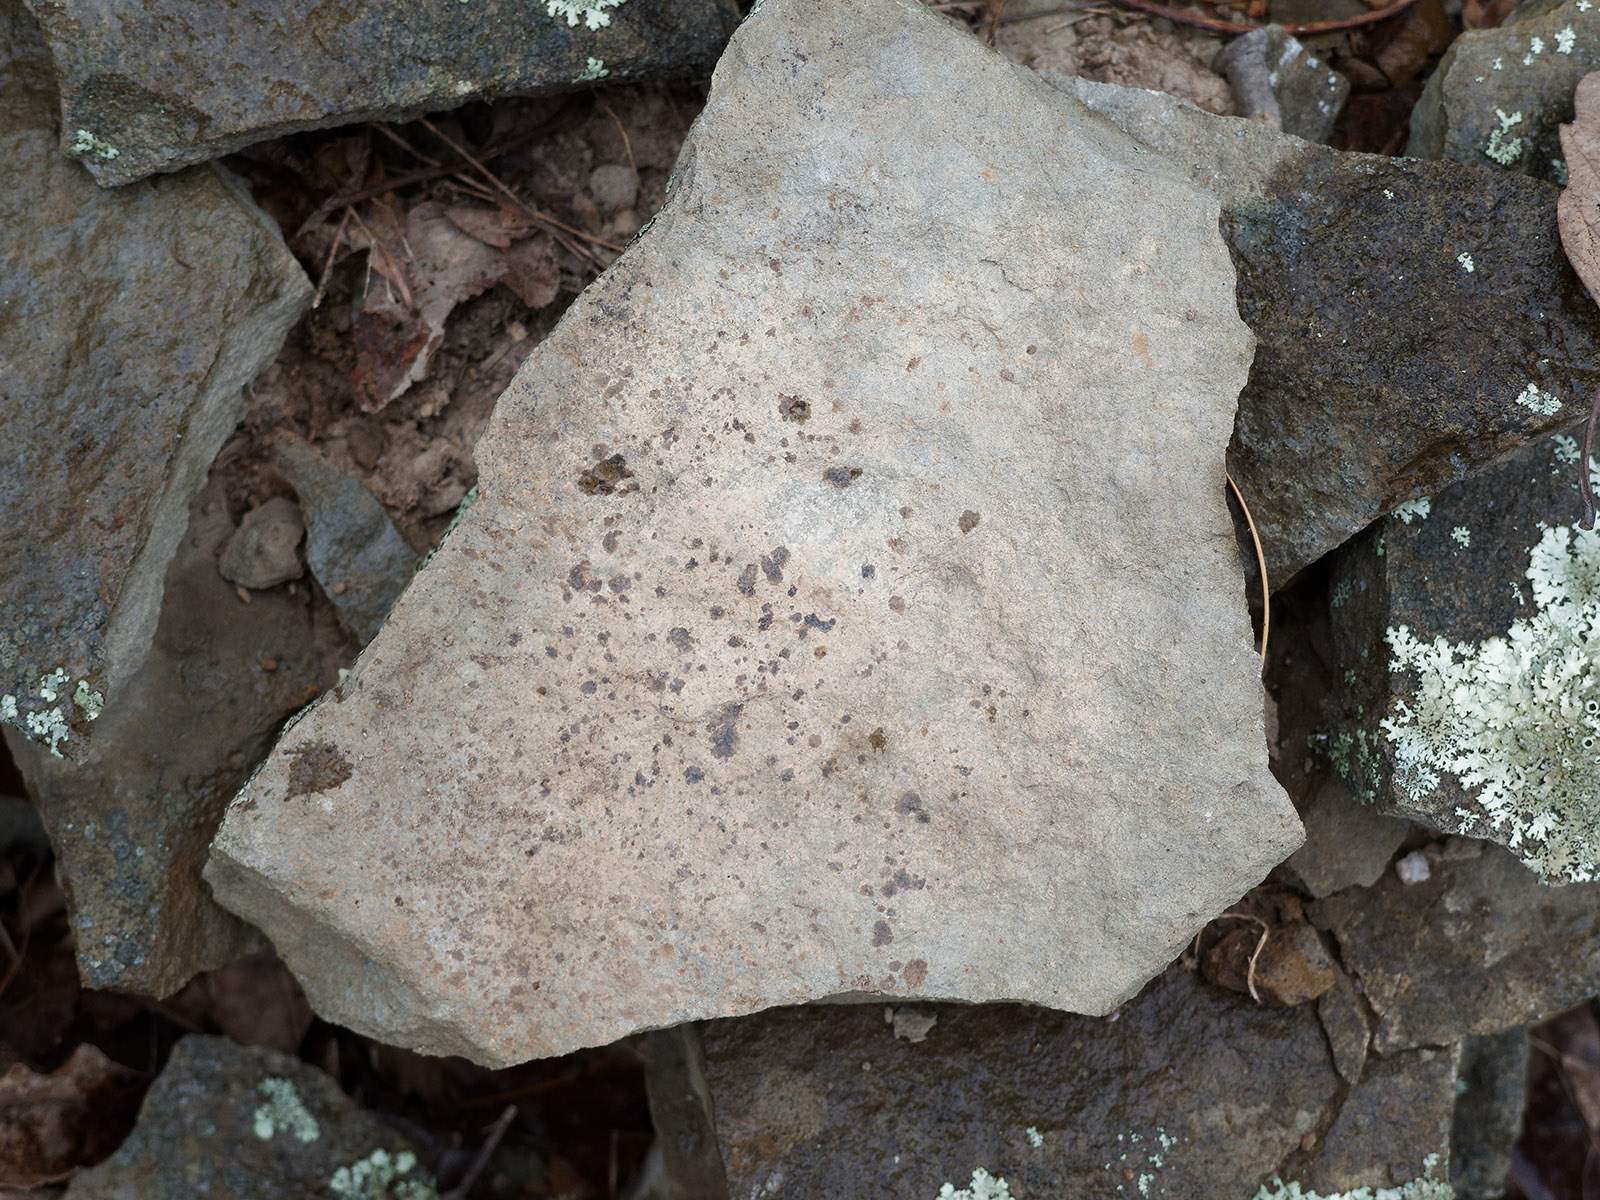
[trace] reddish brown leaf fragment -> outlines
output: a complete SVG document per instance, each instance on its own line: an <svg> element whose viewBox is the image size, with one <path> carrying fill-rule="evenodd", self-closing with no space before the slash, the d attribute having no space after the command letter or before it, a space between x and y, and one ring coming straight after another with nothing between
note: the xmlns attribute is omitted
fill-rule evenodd
<svg viewBox="0 0 1600 1200"><path fill-rule="evenodd" d="M1600 72L1592 72L1580 81L1574 93L1574 121L1560 127L1560 138L1569 179L1557 202L1558 228L1567 257L1592 299L1600 299ZM1589 458L1596 420L1600 415L1600 390L1596 391L1578 465L1582 515L1578 525L1585 530L1595 528L1596 508L1589 476Z"/></svg>
<svg viewBox="0 0 1600 1200"><path fill-rule="evenodd" d="M93 1045L81 1044L64 1065L46 1076L17 1063L0 1078L0 1186L25 1188L59 1180L108 1156L131 1129L147 1079L141 1074L111 1061Z"/></svg>

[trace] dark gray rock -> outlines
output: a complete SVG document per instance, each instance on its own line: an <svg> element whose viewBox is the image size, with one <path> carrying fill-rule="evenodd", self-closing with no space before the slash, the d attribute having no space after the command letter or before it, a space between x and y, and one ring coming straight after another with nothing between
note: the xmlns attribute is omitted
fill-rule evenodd
<svg viewBox="0 0 1600 1200"><path fill-rule="evenodd" d="M277 459L280 470L298 494L307 523L306 552L311 571L335 604L344 622L363 644L371 640L414 573L419 556L402 537L382 505L360 481L340 471L309 446L293 442L282 447Z"/></svg>
<svg viewBox="0 0 1600 1200"><path fill-rule="evenodd" d="M1316 142L1327 142L1350 93L1350 81L1307 53L1301 43L1278 25L1268 25L1228 42L1215 58L1213 68L1225 75L1232 87L1241 116L1260 121L1281 132Z"/></svg>
<svg viewBox="0 0 1600 1200"><path fill-rule="evenodd" d="M171 0L119 8L113 21L98 0L31 0L50 42L62 86L60 149L79 158L101 185L116 185L204 160L285 133L376 119L395 120L495 96L563 91L593 83L709 73L740 16L732 0L378 0L361 0L332 7L317 0L265 0L220 6L211 0Z"/></svg>
<svg viewBox="0 0 1600 1200"><path fill-rule="evenodd" d="M1227 461L1259 527L1274 588L1398 504L1433 492L1581 415L1600 376L1600 321L1563 253L1556 227L1554 186L1516 175L1378 156L1341 153L1276 133L1258 123L1215 117L1164 96L1054 75L1047 76L1168 159L1181 176L1209 189L1223 201L1222 229L1235 260L1239 309L1258 341Z"/></svg>
<svg viewBox="0 0 1600 1200"><path fill-rule="evenodd" d="M1531 1041L1527 1030L1518 1027L1500 1034L1466 1038L1462 1045L1455 1109L1451 1132L1450 1179L1459 1200L1496 1200L1504 1194L1515 1147L1523 1125Z"/></svg>
<svg viewBox="0 0 1600 1200"><path fill-rule="evenodd" d="M307 594L261 593L246 605L217 573L216 555L233 530L219 485L213 482L195 503L190 526L169 572L158 630L145 661L123 690L124 702L107 710L84 762L61 761L10 730L6 739L52 835L74 925L80 975L88 986L166 996L198 972L219 966L244 950L256 934L214 903L200 876L212 835L229 800L269 748L282 720L334 681L323 663Z"/></svg>
<svg viewBox="0 0 1600 1200"><path fill-rule="evenodd" d="M1600 667L1596 666L1600 618L1600 534L1575 530L1577 444L1571 436L1559 435L1530 446L1492 468L1384 519L1341 551L1332 576L1331 621L1342 679L1329 707L1330 757L1361 798L1444 831L1502 841L1538 874L1553 880L1593 880L1600 865Z"/></svg>
<svg viewBox="0 0 1600 1200"><path fill-rule="evenodd" d="M1335 935L1344 965L1357 979L1377 1018L1373 1047L1384 1056L1410 1047L1447 1045L1468 1036L1494 1033L1530 1023L1600 991L1600 885L1548 887L1501 847L1459 839L1454 846L1430 848L1431 878L1407 887L1390 871L1371 889L1353 889L1311 905L1311 919ZM1456 857L1476 848L1476 857Z"/></svg>
<svg viewBox="0 0 1600 1200"><path fill-rule="evenodd" d="M1208 1197L1247 1194L1332 1115L1339 1085L1310 1006L1269 1010L1173 968L1110 1018L1088 1018L1017 1005L930 1006L939 1019L923 1043L897 1038L880 1005L785 1008L701 1027L705 1072L730 1195L779 1199L825 1196L936 1197L945 1182L964 1189L977 1168L1004 1179L1017 1197Z"/></svg>
<svg viewBox="0 0 1600 1200"><path fill-rule="evenodd" d="M1337 1116L1322 1140L1307 1179L1318 1191L1343 1193L1362 1188L1392 1188L1431 1174L1443 1179L1450 1152L1449 1139L1460 1053L1457 1045L1441 1048L1419 1048L1369 1060L1365 1074L1344 1099Z"/></svg>
<svg viewBox="0 0 1600 1200"><path fill-rule="evenodd" d="M299 554L299 545L305 531L305 523L298 507L293 501L280 497L268 501L245 515L240 526L228 541L217 564L222 577L245 588L261 590L302 577L305 569Z"/></svg>
<svg viewBox="0 0 1600 1200"><path fill-rule="evenodd" d="M275 229L234 182L207 168L107 195L58 153L48 55L32 20L15 0L0 1L0 214L0 439L7 457L0 498L6 517L0 555L0 716L61 754L81 753L94 718L137 668L153 636L166 571L213 457L243 411L242 387L275 355L287 330L310 299L311 287Z"/></svg>
<svg viewBox="0 0 1600 1200"><path fill-rule="evenodd" d="M1521 173L1564 185L1566 171L1557 126L1573 119L1573 91L1583 75L1600 68L1600 12L1590 0L1528 0L1499 28L1468 31L1455 40L1432 74L1412 112L1407 155L1420 158L1443 158L1476 166Z"/></svg>
<svg viewBox="0 0 1600 1200"><path fill-rule="evenodd" d="M1359 1081L1365 1069L1371 1038L1371 1031L1366 1006L1350 977L1342 970L1337 972L1334 986L1317 999L1317 1012L1326 1036L1336 1069L1342 1078L1353 1084Z"/></svg>
<svg viewBox="0 0 1600 1200"><path fill-rule="evenodd" d="M1306 830L1306 843L1284 863L1312 897L1326 896L1351 886L1370 886L1379 879L1410 830L1409 823L1378 811L1374 806L1360 802L1342 782L1332 778L1323 782L1310 802L1298 810Z"/></svg>
<svg viewBox="0 0 1600 1200"><path fill-rule="evenodd" d="M66 1193L69 1200L159 1200L203 1196L211 1200L257 1200L261 1197L339 1197L345 1200L437 1200L437 1194L405 1138L350 1100L327 1074L276 1051L242 1047L222 1037L189 1036L181 1040L145 1098L135 1129L110 1158L76 1175Z"/></svg>

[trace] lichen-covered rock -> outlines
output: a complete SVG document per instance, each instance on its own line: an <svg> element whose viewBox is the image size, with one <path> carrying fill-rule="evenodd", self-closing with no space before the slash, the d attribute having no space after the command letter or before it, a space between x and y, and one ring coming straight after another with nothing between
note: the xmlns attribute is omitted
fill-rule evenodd
<svg viewBox="0 0 1600 1200"><path fill-rule="evenodd" d="M0 437L8 464L0 479L0 563L0 716L58 754L80 755L96 717L138 668L155 628L166 572L211 461L244 410L242 388L274 355L310 297L311 287L274 227L235 183L207 168L107 195L58 153L48 54L20 0L0 0L0 230Z"/></svg>
<svg viewBox="0 0 1600 1200"><path fill-rule="evenodd" d="M1457 838L1429 850L1430 878L1408 886L1391 871L1372 889L1352 889L1311 905L1312 920L1335 935L1345 967L1356 975L1377 1019L1373 1047L1382 1055L1418 1046L1444 1046L1467 1036L1493 1033L1534 1022L1600 991L1600 884L1547 887L1499 846Z"/></svg>
<svg viewBox="0 0 1600 1200"><path fill-rule="evenodd" d="M1265 764L1261 696L1219 458L1250 356L1211 199L1148 170L1149 156L1101 120L909 0L766 0L735 36L655 225L572 308L507 390L478 449L480 496L408 590L339 693L292 728L228 815L207 872L222 902L265 927L323 1015L417 1048L509 1063L675 1022L842 994L1029 1001L1106 1012L1172 958L1189 937L1297 844L1300 826Z"/></svg>
<svg viewBox="0 0 1600 1200"><path fill-rule="evenodd" d="M68 1200L171 1200L202 1195L212 1200L258 1200L262 1197L328 1197L334 1200L437 1200L437 1193L406 1139L372 1114L356 1106L327 1074L277 1051L243 1047L221 1037L187 1036L177 1043L163 1071L147 1093L135 1130L108 1159L74 1177L66 1193Z"/></svg>
<svg viewBox="0 0 1600 1200"><path fill-rule="evenodd" d="M1412 112L1407 154L1419 158L1443 158L1484 168L1516 172L1565 185L1566 171L1557 126L1573 119L1573 93L1580 78L1600 67L1600 9L1590 0L1528 0L1501 27L1467 31L1455 40L1432 74Z"/></svg>
<svg viewBox="0 0 1600 1200"><path fill-rule="evenodd" d="M1600 323L1562 249L1556 225L1555 186L1510 174L1331 150L1276 133L1257 123L1211 116L1167 97L1052 75L1052 79L1176 165L1180 174L1221 198L1223 231L1238 269L1239 311L1258 338L1249 383L1242 394L1228 462L1260 532L1273 588L1396 506L1433 492L1580 416L1600 378Z"/></svg>
<svg viewBox="0 0 1600 1200"><path fill-rule="evenodd" d="M267 0L222 5L210 0L171 0L119 7L111 20L100 0L30 0L50 42L62 86L60 150L81 160L98 182L109 187L212 158L258 141L302 130L373 120L399 119L495 96L564 91L592 83L700 74L711 68L739 17L732 0L446 0L358 0L331 8L320 0Z"/></svg>
<svg viewBox="0 0 1600 1200"><path fill-rule="evenodd" d="M200 877L211 838L231 797L265 755L282 720L334 681L334 665L324 664L320 647L339 636L330 613L320 634L306 594L257 593L247 605L218 574L217 557L233 528L219 483L212 482L193 505L189 528L168 573L160 622L145 661L123 689L124 702L105 712L84 762L61 761L9 730L8 743L50 831L69 901L81 977L87 986L167 996L200 971L218 967L245 949L257 935L214 902Z"/></svg>
<svg viewBox="0 0 1600 1200"><path fill-rule="evenodd" d="M1341 552L1331 583L1333 633L1343 671L1343 686L1330 703L1330 756L1362 799L1440 829L1500 841L1548 880L1590 880L1600 875L1600 646L1600 534L1577 530L1576 441L1559 435L1528 447L1493 468L1387 517Z"/></svg>

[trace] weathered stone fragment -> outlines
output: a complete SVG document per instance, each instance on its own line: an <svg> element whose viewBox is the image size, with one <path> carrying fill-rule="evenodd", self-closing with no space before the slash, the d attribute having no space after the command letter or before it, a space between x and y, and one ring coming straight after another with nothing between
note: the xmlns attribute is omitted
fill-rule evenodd
<svg viewBox="0 0 1600 1200"><path fill-rule="evenodd" d="M1334 986L1317 999L1317 1012L1327 1038L1336 1070L1349 1083L1357 1083L1363 1074L1370 1044L1370 1029L1365 1002L1360 998L1350 977L1342 970L1337 972Z"/></svg>
<svg viewBox="0 0 1600 1200"><path fill-rule="evenodd" d="M1451 1134L1450 1179L1459 1200L1498 1200L1505 1193L1516 1141L1522 1129L1528 1089L1528 1071L1531 1043L1527 1029L1517 1028L1498 1034L1464 1039Z"/></svg>
<svg viewBox="0 0 1600 1200"><path fill-rule="evenodd" d="M1116 1006L1297 843L1299 826L1264 762L1261 697L1219 460L1249 355L1211 200L1145 169L1149 157L1115 130L911 1L766 0L734 37L655 226L573 307L505 394L477 451L481 492L338 693L289 731L219 832L208 876L226 904L265 927L322 1014L417 1048L509 1063L675 1022L839 994L1032 1001L1092 1012ZM952 87L969 113L1006 112L1004 126L951 116Z"/></svg>
<svg viewBox="0 0 1600 1200"><path fill-rule="evenodd" d="M1265 123L1271 128L1313 142L1327 142L1351 90L1349 80L1308 54L1297 40L1278 25L1267 25L1230 41L1218 54L1212 66L1227 77L1233 89L1239 115Z"/></svg>
<svg viewBox="0 0 1600 1200"><path fill-rule="evenodd" d="M265 754L281 720L321 692L325 677L306 594L260 593L247 606L217 572L217 554L234 529L215 483L196 500L189 529L169 572L160 622L146 661L124 687L125 703L111 707L98 723L94 742L83 763L57 760L10 730L6 738L51 833L69 900L81 976L87 985L166 996L198 972L221 965L245 948L252 935L247 926L215 904L200 877L210 841L228 801Z"/></svg>
<svg viewBox="0 0 1600 1200"><path fill-rule="evenodd" d="M247 588L261 590L298 578L304 574L304 565L300 560L299 545L305 531L305 523L298 506L291 500L279 496L245 514L239 527L227 542L218 561L218 569L224 579Z"/></svg>
<svg viewBox="0 0 1600 1200"><path fill-rule="evenodd" d="M1305 1177L1319 1192L1346 1193L1361 1188L1392 1188L1435 1172L1443 1180L1443 1165L1449 1161L1449 1138L1461 1049L1455 1044L1445 1047L1424 1047L1368 1060L1364 1077L1348 1093L1318 1149L1314 1165Z"/></svg>
<svg viewBox="0 0 1600 1200"><path fill-rule="evenodd" d="M1344 965L1356 975L1377 1017L1374 1046L1382 1055L1421 1045L1444 1046L1469 1035L1493 1033L1532 1022L1600 991L1600 885L1545 886L1499 846L1456 839L1445 854L1436 850L1429 880L1407 887L1390 871L1372 889L1354 889L1311 905L1312 919L1336 936Z"/></svg>
<svg viewBox="0 0 1600 1200"><path fill-rule="evenodd" d="M267 0L221 6L209 0L170 0L120 9L112 21L97 0L36 0L32 5L49 39L62 85L61 150L80 158L101 185L115 185L208 159L258 141L292 132L370 120L401 119L494 96L562 91L594 83L705 73L714 64L740 13L731 0L497 0L493 4L365 0L331 9L317 0Z"/></svg>
<svg viewBox="0 0 1600 1200"><path fill-rule="evenodd" d="M392 1197L396 1200L436 1200L436 1193L407 1140L374 1115L356 1106L327 1074L277 1051L242 1047L222 1037L189 1036L177 1043L165 1068L147 1094L135 1130L107 1160L76 1175L65 1194L72 1200L171 1200L176 1197L205 1196L213 1200L258 1200L262 1196Z"/></svg>
<svg viewBox="0 0 1600 1200"><path fill-rule="evenodd" d="M299 496L307 523L306 552L311 571L336 605L342 619L363 644L370 642L414 572L419 555L404 540L380 502L359 480L342 472L315 450L301 443L289 443L280 450L277 459L280 470Z"/></svg>
<svg viewBox="0 0 1600 1200"><path fill-rule="evenodd" d="M791 1200L821 1196L936 1197L946 1181L964 1189L976 1168L1005 1179L1017 1197L1245 1197L1333 1116L1340 1087L1311 1008L1268 1009L1172 968L1108 1021L1016 1005L937 1006L938 1023L923 1044L896 1039L876 1006L790 1008L706 1024L700 1031L706 1083L726 1174L726 1195Z"/></svg>
<svg viewBox="0 0 1600 1200"><path fill-rule="evenodd" d="M1330 700L1330 755L1362 799L1442 829L1502 841L1536 872L1553 881L1594 879L1600 870L1600 676L1596 628L1600 610L1600 534L1577 531L1576 441L1560 434L1526 448L1503 463L1386 518L1342 550L1331 581L1332 629L1344 673L1342 690Z"/></svg>
<svg viewBox="0 0 1600 1200"><path fill-rule="evenodd" d="M1357 800L1346 785L1336 779L1328 779L1300 812L1306 832L1306 843L1287 860L1285 865L1313 897L1322 897L1352 886L1371 886L1380 878L1411 829L1408 822L1382 813L1370 804Z"/></svg>
<svg viewBox="0 0 1600 1200"><path fill-rule="evenodd" d="M1557 130L1560 123L1573 120L1573 91L1583 75L1600 68L1600 12L1590 0L1528 0L1499 28L1466 31L1456 39L1433 72L1412 112L1407 155L1420 158L1442 158L1485 168L1512 171L1564 185L1566 170Z"/></svg>
<svg viewBox="0 0 1600 1200"><path fill-rule="evenodd" d="M0 0L0 275L0 439L8 464L1 477L0 590L0 717L61 754L80 754L93 719L138 667L154 631L166 571L212 459L243 411L242 387L270 360L310 296L311 287L275 229L234 182L206 168L107 196L57 151L48 55L32 21L16 0Z"/></svg>
<svg viewBox="0 0 1600 1200"><path fill-rule="evenodd" d="M1259 341L1229 451L1229 468L1248 501L1265 547L1273 587L1401 503L1424 496L1581 415L1600 376L1600 344L1593 306L1564 256L1555 222L1556 187L1514 175L1336 151L1275 133L1258 123L1213 117L1167 97L1054 75L1048 77L1173 162L1182 176L1210 190L1223 201L1223 230L1238 269L1239 310Z"/></svg>

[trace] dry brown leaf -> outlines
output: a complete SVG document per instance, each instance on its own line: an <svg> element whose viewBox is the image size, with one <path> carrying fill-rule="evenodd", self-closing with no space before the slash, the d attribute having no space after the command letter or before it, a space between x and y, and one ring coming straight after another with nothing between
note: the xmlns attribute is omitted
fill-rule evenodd
<svg viewBox="0 0 1600 1200"><path fill-rule="evenodd" d="M1600 72L1592 72L1579 82L1574 95L1574 121L1560 127L1560 140L1568 170L1568 182L1558 200L1557 209L1559 230L1566 255L1592 298L1600 296Z"/></svg>
<svg viewBox="0 0 1600 1200"><path fill-rule="evenodd" d="M113 1062L91 1044L81 1044L63 1066L46 1076L18 1062L0 1078L0 1186L26 1188L64 1179L78 1169L108 1157L131 1129L147 1077Z"/></svg>

